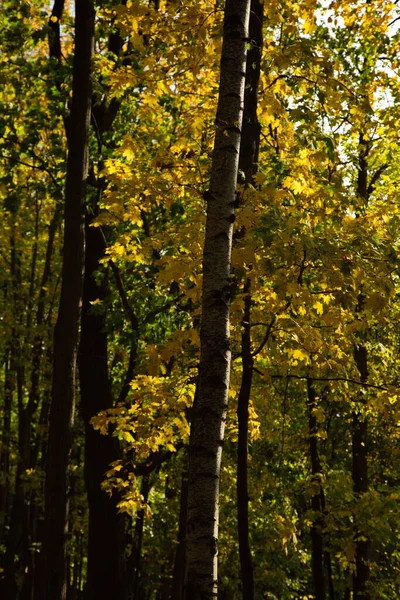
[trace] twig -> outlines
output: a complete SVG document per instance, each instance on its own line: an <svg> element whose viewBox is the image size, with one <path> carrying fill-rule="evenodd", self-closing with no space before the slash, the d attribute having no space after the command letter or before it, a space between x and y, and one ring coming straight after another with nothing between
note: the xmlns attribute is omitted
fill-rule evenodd
<svg viewBox="0 0 400 600"><path fill-rule="evenodd" d="M315 381L341 381L349 383L360 385L363 387L377 389L383 391L389 391L389 388L382 386L371 384L366 383L361 381L349 378L343 377L311 377ZM288 377L301 380L307 379L307 376L303 376L292 374L288 375L271 375L272 379L284 378ZM395 389L400 389L399 387Z"/></svg>

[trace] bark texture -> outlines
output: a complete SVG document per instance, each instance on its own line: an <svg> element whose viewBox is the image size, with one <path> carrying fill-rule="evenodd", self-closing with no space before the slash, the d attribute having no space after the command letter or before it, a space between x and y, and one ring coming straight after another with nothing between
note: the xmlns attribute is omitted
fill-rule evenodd
<svg viewBox="0 0 400 600"><path fill-rule="evenodd" d="M249 43L246 61L246 78L242 132L240 145L239 168L244 174L246 184L251 183L258 169L259 142L260 142L261 127L257 117L258 95L258 90L261 66L262 46L263 41L262 32L264 5L262 1L258 0L251 0L249 27Z"/></svg>
<svg viewBox="0 0 400 600"><path fill-rule="evenodd" d="M225 7L219 95L216 119L216 133L212 165L210 188L205 197L207 201L207 215L203 265L202 321L200 334L201 346L198 398L194 411L189 452L189 459L186 570L186 598L192 600L203 600L217 597L217 561L219 476L227 406L231 354L229 330L229 311L230 267L234 213L245 83L245 66L250 6L250 0L227 0Z"/></svg>
<svg viewBox="0 0 400 600"><path fill-rule="evenodd" d="M105 301L109 293L106 269L100 267L99 261L105 255L105 241L101 228L91 227L91 223L98 214L101 197L106 184L102 177L95 178L92 171L90 177L97 189L96 194L88 194L86 214L86 231L85 270L80 341L78 357L80 384L80 402L85 429L85 481L88 498L89 517L87 583L85 590L85 600L95 600L102 595L108 597L115 595L121 600L125 600L128 595L125 556L124 515L117 513L118 495L116 491L111 498L102 490L101 485L110 464L119 458L119 449L116 440L110 436L103 436L92 427L91 420L98 412L113 407L113 401L108 363L108 346L106 326L107 316L104 302L100 311L93 308L91 302L97 299ZM103 168L102 155L105 134L111 130L120 105L116 98L109 101L106 86L102 86L103 93L94 94L92 102L92 120L96 133L98 151L99 170ZM120 56L123 44L123 40L118 29L109 34L108 51L116 56ZM100 269L102 273L96 279L96 274ZM126 5L126 0L120 4Z"/></svg>
<svg viewBox="0 0 400 600"><path fill-rule="evenodd" d="M242 363L242 378L238 401L238 439L237 484L238 538L242 585L242 600L254 600L254 573L249 534L248 454L248 432L249 410L253 372L253 358L251 348L251 280L247 278L244 287L245 301L242 325L241 353ZM262 43L263 4L258 0L252 0L249 25L249 46L246 62L246 80L242 131L239 160L239 169L243 172L246 185L253 183L253 178L257 170L260 136L261 128L257 116L257 99L261 65Z"/></svg>
<svg viewBox="0 0 400 600"><path fill-rule="evenodd" d="M113 436L103 436L92 427L91 420L98 412L112 407L113 403L108 368L108 352L105 310L95 310L91 304L95 299L105 300L108 293L106 277L103 271L98 284L95 275L99 267L99 261L104 255L104 242L100 229L90 226L90 218L87 218L86 235L85 270L80 341L78 359L80 382L80 401L85 430L85 479L89 509L88 554L87 579L85 594L86 600L94 600L102 596L109 597L115 595L122 600L127 596L124 587L125 580L122 544L124 531L123 526L123 516L118 514L116 496L110 497L100 488L110 464L118 458L118 451Z"/></svg>
<svg viewBox="0 0 400 600"><path fill-rule="evenodd" d="M45 500L45 513L42 544L35 596L38 600L65 600L67 589L66 564L66 548L68 525L68 471L74 414L76 358L82 294L84 258L84 238L83 205L88 167L88 139L91 104L91 62L93 51L94 29L94 9L91 0L75 0L75 48L73 72L73 91L71 111L68 121L68 154L65 198L64 237L61 294L58 316L54 334L54 347L52 393L46 473Z"/></svg>

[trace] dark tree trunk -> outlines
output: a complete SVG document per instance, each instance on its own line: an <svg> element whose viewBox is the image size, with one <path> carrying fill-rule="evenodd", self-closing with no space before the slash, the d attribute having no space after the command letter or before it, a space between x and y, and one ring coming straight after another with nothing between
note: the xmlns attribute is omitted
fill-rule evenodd
<svg viewBox="0 0 400 600"><path fill-rule="evenodd" d="M83 207L88 167L88 140L91 104L91 63L93 52L94 28L94 9L91 0L75 0L75 51L74 58L72 104L68 122L68 154L65 197L64 236L61 292L59 310L54 335L52 397L46 471L45 500L45 513L43 529L43 538L36 582L35 599L40 600L65 600L67 589L67 574L66 565L68 521L68 473L74 416L76 357L83 283L84 249Z"/></svg>
<svg viewBox="0 0 400 600"><path fill-rule="evenodd" d="M307 401L309 421L309 447L313 488L311 500L311 507L314 514L313 523L311 527L312 561L312 569L313 595L316 600L325 600L324 562L323 541L322 531L323 523L322 504L324 503L323 496L323 491L321 483L322 470L319 456L317 439L318 425L314 410L316 407L316 394L312 379L307 378L307 385L308 401Z"/></svg>
<svg viewBox="0 0 400 600"><path fill-rule="evenodd" d="M114 596L121 600L125 598L124 550L121 546L123 539L123 517L118 514L115 496L110 497L102 490L101 485L111 462L117 460L118 453L115 441L111 436L103 436L92 427L91 420L98 412L112 407L113 403L108 368L108 354L106 324L106 315L103 307L95 308L90 303L97 299L104 301L108 293L105 271L100 274L100 284L96 282L95 274L100 268L99 261L104 255L104 243L100 228L90 227L90 219L87 217L86 236L85 272L80 341L78 359L81 397L81 407L85 430L85 480L88 498L89 516L87 581L85 592L85 600L95 600L101 596L108 597Z"/></svg>
<svg viewBox="0 0 400 600"><path fill-rule="evenodd" d="M23 404L24 375L22 366L17 359L16 371L18 410L18 460L16 472L15 489L11 511L9 535L7 541L7 550L5 556L5 570L4 591L6 598L17 597L17 579L23 575L28 564L29 558L29 512L25 502L24 484L23 477L30 463L30 424L27 420Z"/></svg>
<svg viewBox="0 0 400 600"><path fill-rule="evenodd" d="M7 548L5 556L5 578L3 582L3 591L5 598L17 598L17 579L22 576L27 559L27 533L25 529L27 524L23 520L25 512L24 507L23 483L20 477L24 474L23 467L25 465L26 453L26 444L22 443L25 438L25 424L22 413L22 418L19 414L18 431L18 439L19 437L18 452L19 460L17 467L15 488L10 519L10 528L7 540Z"/></svg>
<svg viewBox="0 0 400 600"><path fill-rule="evenodd" d="M36 436L34 444L32 448L32 463L36 465L38 469L45 470L45 460L48 437L47 433L48 429L51 401L51 373L48 371L43 373L44 389L40 410L38 417L38 424L40 431ZM48 365L52 365L52 349L49 343L45 359Z"/></svg>
<svg viewBox="0 0 400 600"><path fill-rule="evenodd" d="M40 380L41 370L40 368L43 350L44 335L40 332L44 323L47 291L47 287L51 276L51 271L55 237L61 214L60 205L57 205L52 219L48 228L48 236L44 268L40 284L38 303L36 318L36 326L39 333L34 336L33 344L32 365L29 397L26 409L27 413L27 417L31 422L38 408L40 397Z"/></svg>
<svg viewBox="0 0 400 600"><path fill-rule="evenodd" d="M23 575L28 558L28 550L29 546L26 528L24 504L24 491L22 477L29 465L29 455L30 451L29 436L30 423L27 422L24 407L24 380L25 376L21 340L18 334L18 328L22 326L21 287L22 283L21 274L21 265L15 237L15 217L13 219L10 242L11 250L10 255L13 320L14 324L11 335L11 343L10 370L15 378L18 413L18 458L15 481L15 492L13 496L10 520L10 526L6 544L6 551L4 559L4 578L1 582L1 593L7 598L17 598L17 579Z"/></svg>
<svg viewBox="0 0 400 600"><path fill-rule="evenodd" d="M124 600L128 594L124 539L125 516L118 513L116 492L111 498L100 488L111 462L117 460L119 453L117 442L110 436L103 436L93 429L90 421L98 412L113 407L113 401L108 364L108 348L106 328L106 314L105 303L100 307L100 311L93 308L91 302L97 299L105 301L109 292L106 278L106 274L99 263L105 252L105 243L101 229L90 227L90 223L98 213L100 199L105 183L101 178L96 181L98 189L94 204L88 208L86 218L86 241L85 272L80 342L78 358L82 412L85 428L85 480L88 497L89 518L87 583L85 589L85 600L92 600L104 595L115 595ZM114 97L108 104L106 94L93 97L92 117L97 133L98 150L101 155L103 134L110 131L119 108L120 104ZM119 31L115 30L109 37L108 50L117 56L121 54L123 41ZM99 282L96 284L95 274L97 270L102 270ZM122 4L126 5L126 0L122 0Z"/></svg>
<svg viewBox="0 0 400 600"><path fill-rule="evenodd" d="M205 196L208 203L203 264L202 320L200 333L201 347L198 393L198 400L194 409L189 450L189 476L186 555L186 586L185 595L188 600L208 600L217 597L217 573L219 494L219 479L228 397L231 355L229 329L230 266L235 202L244 97L246 49L250 8L250 0L227 0L225 10L219 93L216 121L216 132L209 191Z"/></svg>
<svg viewBox="0 0 400 600"><path fill-rule="evenodd" d="M352 416L352 470L353 490L356 500L368 490L368 473L367 454L368 432L368 419L363 410L365 406L364 395L360 394L357 400L358 405ZM370 543L367 533L360 528L357 523L357 515L354 516L355 568L353 574L353 594L354 600L370 600L371 597L367 590L367 584L369 580L369 563ZM372 183L368 184L368 158L371 148L371 142L365 139L364 135L360 132L359 141L359 156L357 184L357 192L367 206ZM360 381L366 384L368 377L368 351L366 346L361 343L354 347L354 359L360 375ZM365 297L360 292L356 312L361 313L364 307Z"/></svg>
<svg viewBox="0 0 400 600"><path fill-rule="evenodd" d="M249 537L248 452L248 431L249 409L253 372L253 358L251 352L251 280L247 279L244 286L245 299L242 326L241 350L242 360L242 378L238 401L238 443L237 478L238 538L242 585L242 600L254 600L254 570ZM246 66L246 84L244 98L244 108L239 160L239 167L246 185L252 183L257 167L261 128L257 116L257 97L260 74L262 45L263 3L258 0L252 0L250 9L249 30L249 37L251 46L247 53Z"/></svg>
<svg viewBox="0 0 400 600"><path fill-rule="evenodd" d="M246 64L246 84L244 98L244 107L241 139L240 144L239 169L243 172L245 183L248 184L252 182L254 176L257 172L261 127L257 117L258 95L258 89L260 76L263 38L262 35L264 4L258 0L252 0L250 9L249 32L250 47L247 53Z"/></svg>
<svg viewBox="0 0 400 600"><path fill-rule="evenodd" d="M184 596L185 557L186 533L187 504L188 494L188 486L187 459L185 455L185 464L182 475L179 518L178 528L177 545L174 563L172 587L171 600L183 600Z"/></svg>
<svg viewBox="0 0 400 600"><path fill-rule="evenodd" d="M254 600L254 583L253 564L249 536L249 514L248 505L249 501L248 490L248 435L249 405L253 372L253 358L251 354L251 340L250 317L251 309L250 280L248 279L243 290L246 295L244 303L244 312L242 324L243 329L241 345L242 361L242 378L238 401L238 447L237 470L237 500L238 522L238 537L242 584L242 600Z"/></svg>
<svg viewBox="0 0 400 600"><path fill-rule="evenodd" d="M141 563L143 540L144 519L145 515L144 509L140 509L138 512L136 517L132 552L133 554L133 599L139 598L141 570ZM150 475L144 475L142 479L141 490L141 495L145 503L147 503L150 487Z"/></svg>
<svg viewBox="0 0 400 600"><path fill-rule="evenodd" d="M28 401L23 411L25 443L27 448L24 454L26 462L23 468L23 473L28 469L37 469L37 454L31 450L37 445L33 445L32 424L36 414L40 400L40 389L41 367L44 337L41 331L44 323L46 299L47 294L46 290L51 274L51 267L56 230L59 222L61 212L58 204L48 230L48 239L44 267L40 285L36 321L38 334L33 337L32 363ZM17 521L24 522L24 529L23 536L29 538L24 542L28 547L27 557L28 561L24 568L25 573L22 596L22 600L32 600L33 596L34 569L35 565L35 554L30 549L32 542L36 541L35 535L37 528L37 502L32 502L32 491L26 492L24 484L22 486L23 501L22 505L23 513L22 518L17 516Z"/></svg>
<svg viewBox="0 0 400 600"><path fill-rule="evenodd" d="M367 449L368 439L368 424L366 416L360 412L354 411L352 419L352 468L353 490L356 500L364 493L368 491L368 468L367 459L368 453ZM353 592L354 600L370 600L371 597L367 589L367 584L369 580L369 563L370 543L367 532L358 526L356 514L354 520L354 524L355 534L354 538L355 546L355 569L353 575ZM360 375L360 380L365 383L368 377L368 368L367 361L368 357L367 348L361 344L355 347L354 354L355 361ZM365 403L361 395L359 401L360 408L364 407Z"/></svg>
<svg viewBox="0 0 400 600"><path fill-rule="evenodd" d="M331 556L330 552L326 551L324 553L324 560L326 567L328 579L328 588L329 600L335 600L335 594L333 582L332 565ZM323 511L324 510L324 506L322 506Z"/></svg>
<svg viewBox="0 0 400 600"><path fill-rule="evenodd" d="M12 405L15 383L15 378L11 366L13 360L12 355L12 343L6 349L4 363L4 393L3 418L1 439L0 470L1 475L0 488L0 544L5 544L5 533L8 522L7 516L8 514L10 490L10 461L11 445L11 417Z"/></svg>

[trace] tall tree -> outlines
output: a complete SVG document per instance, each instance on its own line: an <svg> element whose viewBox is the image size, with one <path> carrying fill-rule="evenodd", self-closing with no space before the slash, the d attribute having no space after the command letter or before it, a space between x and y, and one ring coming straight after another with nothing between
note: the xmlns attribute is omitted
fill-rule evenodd
<svg viewBox="0 0 400 600"><path fill-rule="evenodd" d="M242 378L238 399L238 442L237 487L238 537L242 584L242 594L243 600L254 600L254 569L250 545L249 522L248 463L248 446L249 406L253 374L253 358L251 344L251 278L246 277L243 291L245 295L241 342ZM247 53L246 66L246 79L243 120L239 160L239 169L244 175L244 182L248 186L254 182L254 174L257 173L261 127L257 117L258 89L261 67L263 12L263 3L259 0L252 0L250 10L249 33L250 45Z"/></svg>
<svg viewBox="0 0 400 600"><path fill-rule="evenodd" d="M366 404L363 393L361 391L356 399L352 417L352 471L353 491L357 501L367 492L369 486L368 479L368 416L365 410ZM359 524L359 517L355 514L354 525L355 564L353 575L353 593L355 600L370 600L371 596L368 590L368 584L370 577L370 569L369 560L371 543L365 528ZM369 182L368 163L368 155L371 149L371 145L361 132L359 140L358 170L356 191L358 196L367 208L370 193L373 185ZM359 333L359 339L355 345L353 355L359 374L361 383L365 384L368 380L368 349L365 342L368 337L368 332L364 331ZM364 310L365 298L361 287L355 312L361 316ZM381 173L376 173L374 183L378 180Z"/></svg>
<svg viewBox="0 0 400 600"><path fill-rule="evenodd" d="M91 0L75 0L75 42L71 109L67 123L68 152L65 197L64 235L61 294L59 309L54 335L54 349L52 391L45 487L45 511L41 552L37 575L35 597L41 599L65 600L67 591L66 549L68 526L68 474L74 417L76 360L82 294L84 259L84 233L83 208L88 167L88 141L92 92L91 71L94 37L94 8Z"/></svg>
<svg viewBox="0 0 400 600"><path fill-rule="evenodd" d="M111 462L118 458L116 442L111 436L104 437L92 427L91 420L99 411L109 409L113 404L108 368L108 351L105 310L96 308L91 304L97 300L104 301L108 295L107 276L105 271L98 274L99 260L104 256L104 240L100 228L90 227L91 219L87 215L85 265L81 329L78 360L81 398L81 407L85 430L85 480L88 497L89 522L88 533L88 557L86 598L96 600L102 593L109 596L115 593L121 600L125 598L124 581L123 517L117 513L116 492L111 497L100 487Z"/></svg>
<svg viewBox="0 0 400 600"><path fill-rule="evenodd" d="M311 558L312 564L312 569L313 591L316 600L325 600L325 582L324 573L322 524L323 494L324 494L321 483L322 471L318 448L318 426L315 411L317 407L316 400L317 398L315 388L311 378L307 378L307 403L309 422L309 449L313 487L311 501L312 510L315 515L315 520L311 527L311 534L312 554Z"/></svg>
<svg viewBox="0 0 400 600"><path fill-rule="evenodd" d="M367 416L362 414L360 410L354 410L352 418L352 470L353 490L357 500L368 491L368 423ZM369 563L370 547L370 541L368 535L363 526L359 524L359 516L355 517L355 532L354 536L355 550L355 567L353 575L353 594L355 600L370 600L371 596L368 590L368 584L370 576L370 567ZM360 381L366 384L368 377L368 352L366 346L361 343L354 348L354 359L360 374ZM358 402L359 406L363 407L365 404L362 394L360 392Z"/></svg>
<svg viewBox="0 0 400 600"><path fill-rule="evenodd" d="M89 513L87 581L85 589L86 598L94 600L102 595L110 596L114 593L122 600L126 597L124 517L117 512L117 492L109 496L102 488L104 475L112 462L118 459L119 450L117 442L110 437L105 438L93 428L91 420L98 412L113 407L113 396L108 361L108 343L106 302L109 292L107 268L101 268L100 261L104 256L106 244L103 231L99 228L92 226L99 213L99 208L106 183L103 177L94 178L94 170L90 166L92 181L96 188L94 195L88 193L85 222L85 264L80 338L78 356L80 391L80 403L85 431L85 450L84 471ZM100 170L104 167L102 157L104 138L112 129L120 104L114 97L110 102L105 89L104 94L95 94L92 101L92 120L95 126ZM115 29L108 37L108 52L118 58L122 49L123 41L119 30ZM100 310L92 304L100 300Z"/></svg>
<svg viewBox="0 0 400 600"><path fill-rule="evenodd" d="M203 263L202 318L200 334L201 349L198 396L194 409L189 450L188 500L186 562L186 599L203 600L217 597L217 573L219 494L219 479L228 397L231 355L229 323L230 270L234 214L245 85L245 67L250 7L250 0L227 0L225 7L218 105L216 117L216 131L209 190L205 195L207 206L207 214Z"/></svg>

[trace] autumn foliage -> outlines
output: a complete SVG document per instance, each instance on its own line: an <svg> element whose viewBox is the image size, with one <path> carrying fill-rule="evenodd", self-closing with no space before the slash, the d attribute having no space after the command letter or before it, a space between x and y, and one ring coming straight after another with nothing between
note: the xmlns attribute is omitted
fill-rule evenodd
<svg viewBox="0 0 400 600"><path fill-rule="evenodd" d="M199 395L200 331L205 342L201 318L204 239L216 134L241 136L246 124L222 122L217 111L225 5L219 0L98 1L94 7L94 56L89 58L87 106L91 103L87 151L88 169L69 171L78 124L73 106L73 64L81 64L75 25L84 1L55 0L54 8L41 0L3 0L0 6L0 295L1 325L0 348L0 595L7 600L39 598L42 582L49 496L61 500L52 474L59 468L69 506L59 524L66 550L54 600L98 600L101 590L116 590L118 600L183 600L185 592L185 553L189 454L193 456L193 421L205 415L196 405ZM230 379L219 490L218 595L220 599L339 600L397 600L400 588L400 437L399 322L400 212L399 203L400 115L399 8L390 0L272 1L262 6L253 0L251 12L259 11L262 45L251 27L245 42L248 59L243 112L245 120L250 86L255 85L256 130L252 173L237 170L232 213L232 254L226 290L216 300L230 307ZM53 380L57 344L52 343L65 277L68 181L77 185L82 180L78 230L86 233L86 258L78 293L74 325L81 335L70 348L74 367L77 358L75 415L71 404L71 448L60 428L48 435L63 400ZM238 504L246 502L249 579L243 576L243 554L238 547ZM247 491L237 493L238 433L246 424ZM246 411L238 409L245 371L250 386ZM51 449L51 435L65 450L65 465ZM251 71L257 71L257 83L249 84Z"/></svg>

